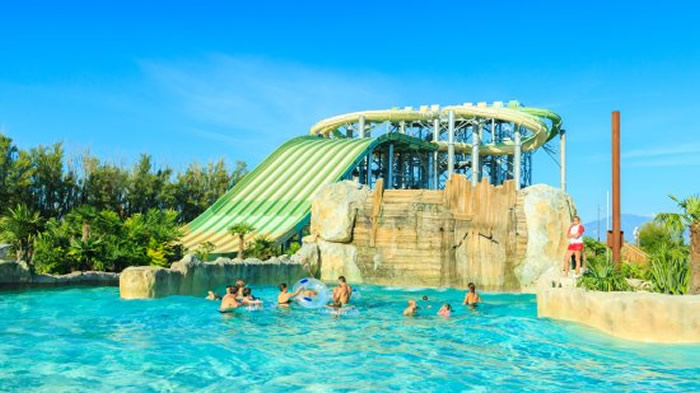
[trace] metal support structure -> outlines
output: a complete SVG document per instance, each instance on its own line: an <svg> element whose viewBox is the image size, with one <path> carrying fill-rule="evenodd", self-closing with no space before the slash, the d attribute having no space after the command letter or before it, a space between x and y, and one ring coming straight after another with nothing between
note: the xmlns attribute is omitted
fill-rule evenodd
<svg viewBox="0 0 700 393"><path fill-rule="evenodd" d="M360 138L362 138L366 137L365 128L365 118L364 116L360 116L358 122L358 133Z"/></svg>
<svg viewBox="0 0 700 393"><path fill-rule="evenodd" d="M447 173L448 179L451 177L454 171L455 153L454 137L455 119L455 115L454 111L448 111L448 156Z"/></svg>
<svg viewBox="0 0 700 393"><path fill-rule="evenodd" d="M439 186L438 160L438 151L434 151L432 157L432 170L433 188L438 190ZM433 142L437 144L440 130L440 119L434 119L433 124Z"/></svg>
<svg viewBox="0 0 700 393"><path fill-rule="evenodd" d="M521 138L520 127L516 126L514 133L514 156L513 176L515 183L516 190L519 190L521 187Z"/></svg>
<svg viewBox="0 0 700 393"><path fill-rule="evenodd" d="M479 159L479 149L481 141L481 122L474 126L472 137L472 154L471 158L472 162L472 173L471 180L472 186L478 185L479 181L480 164Z"/></svg>
<svg viewBox="0 0 700 393"><path fill-rule="evenodd" d="M404 120L401 120L399 124L399 133L401 134L405 134L405 125L406 125Z"/></svg>
<svg viewBox="0 0 700 393"><path fill-rule="evenodd" d="M566 191L566 131L562 129L560 132L560 186L562 191Z"/></svg>
<svg viewBox="0 0 700 393"><path fill-rule="evenodd" d="M622 244L621 221L620 162L620 112L615 110L612 114L612 243L612 260L618 271L621 266L621 248Z"/></svg>
<svg viewBox="0 0 700 393"><path fill-rule="evenodd" d="M388 174L387 176L388 180L386 186L387 189L392 189L393 187L393 171L394 151L394 147L393 143L389 145L388 162Z"/></svg>
<svg viewBox="0 0 700 393"><path fill-rule="evenodd" d="M372 168L373 154L373 150L370 150L370 151L367 156L367 163L366 172L367 180L367 184L370 189L372 188Z"/></svg>

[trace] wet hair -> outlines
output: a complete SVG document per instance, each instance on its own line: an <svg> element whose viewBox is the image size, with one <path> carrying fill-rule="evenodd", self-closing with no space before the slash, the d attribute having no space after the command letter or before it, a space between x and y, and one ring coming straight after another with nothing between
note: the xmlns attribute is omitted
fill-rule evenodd
<svg viewBox="0 0 700 393"><path fill-rule="evenodd" d="M424 295L422 298L423 301L427 301L428 300L428 296Z"/></svg>
<svg viewBox="0 0 700 393"><path fill-rule="evenodd" d="M236 281L236 285L240 287L246 286L245 285L245 281L243 279L239 278Z"/></svg>
<svg viewBox="0 0 700 393"><path fill-rule="evenodd" d="M286 283L282 283L278 285L278 287L280 291L284 291L288 287Z"/></svg>
<svg viewBox="0 0 700 393"><path fill-rule="evenodd" d="M445 310L452 311L452 308L450 304L448 303L447 303L443 306L447 309Z"/></svg>
<svg viewBox="0 0 700 393"><path fill-rule="evenodd" d="M471 282L468 284L468 288L471 289L475 289L475 284L472 282Z"/></svg>
<svg viewBox="0 0 700 393"><path fill-rule="evenodd" d="M226 286L226 292L229 293L233 293L235 288L237 288L231 285L227 285L229 286Z"/></svg>
<svg viewBox="0 0 700 393"><path fill-rule="evenodd" d="M251 289L249 288L244 288L242 292L243 296L246 296L251 295Z"/></svg>
<svg viewBox="0 0 700 393"><path fill-rule="evenodd" d="M341 276L338 277L338 280L344 283L346 282L346 281L345 277L341 275Z"/></svg>

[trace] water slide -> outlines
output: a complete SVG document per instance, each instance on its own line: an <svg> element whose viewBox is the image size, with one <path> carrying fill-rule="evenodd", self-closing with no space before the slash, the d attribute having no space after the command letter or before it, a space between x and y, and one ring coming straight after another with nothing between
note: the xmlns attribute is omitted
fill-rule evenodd
<svg viewBox="0 0 700 393"><path fill-rule="evenodd" d="M407 135L392 133L370 138L339 138L336 129L363 116L368 122L405 121L417 121L444 117L446 112L452 110L459 117L481 117L516 123L532 131L522 140L522 149L526 151L536 149L558 134L561 120L557 115L549 111L512 105L507 107L476 105L449 106L440 110L421 108L417 111L409 108L358 112L339 116L321 121L312 128L309 136L296 137L281 145L259 165L203 213L183 228L184 235L181 242L189 249L194 251L201 243L210 242L215 246L214 253L223 254L235 252L238 247L238 240L226 231L232 224L245 223L254 226L254 231L245 241L264 234L274 241L285 240L302 229L310 221L311 197L321 186L344 179L370 151L380 144L388 143L403 144L430 150L446 150L446 142L427 142ZM499 155L512 154L514 145L509 139L502 143L480 145L480 155ZM457 151L471 151L471 144L458 142L455 146Z"/></svg>

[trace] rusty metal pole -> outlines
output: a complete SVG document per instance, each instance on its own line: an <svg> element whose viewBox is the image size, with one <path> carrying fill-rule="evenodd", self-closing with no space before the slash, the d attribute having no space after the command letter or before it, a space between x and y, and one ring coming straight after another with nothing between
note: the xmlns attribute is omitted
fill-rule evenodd
<svg viewBox="0 0 700 393"><path fill-rule="evenodd" d="M612 114L612 243L612 260L614 265L619 269L621 266L621 256L622 236L621 229L620 176L620 111L613 111Z"/></svg>

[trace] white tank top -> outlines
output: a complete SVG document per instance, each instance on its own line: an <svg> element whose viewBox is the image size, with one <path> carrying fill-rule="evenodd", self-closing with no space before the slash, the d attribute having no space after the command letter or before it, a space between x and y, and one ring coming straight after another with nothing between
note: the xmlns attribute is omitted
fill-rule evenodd
<svg viewBox="0 0 700 393"><path fill-rule="evenodd" d="M569 231L571 235L578 235L579 231L580 224L576 225L572 225ZM569 238L569 243L572 244L581 244L583 243L582 236L578 238Z"/></svg>

